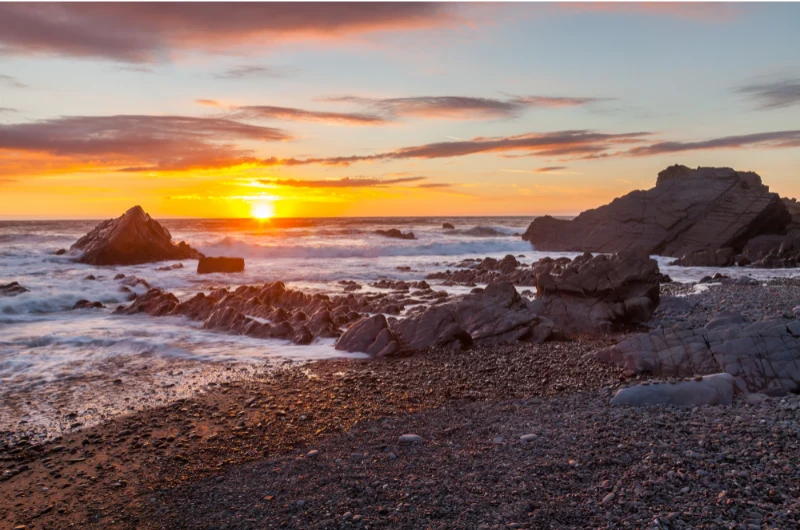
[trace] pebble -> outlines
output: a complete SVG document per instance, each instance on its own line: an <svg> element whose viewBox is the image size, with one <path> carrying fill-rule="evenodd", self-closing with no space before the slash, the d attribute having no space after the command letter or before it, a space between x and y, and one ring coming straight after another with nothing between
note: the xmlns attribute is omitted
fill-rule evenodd
<svg viewBox="0 0 800 530"><path fill-rule="evenodd" d="M305 455L309 458L313 458L319 455L319 451L317 450L311 450Z"/></svg>
<svg viewBox="0 0 800 530"><path fill-rule="evenodd" d="M399 442L405 444L421 443L423 440L421 436L414 434L404 434L399 437Z"/></svg>
<svg viewBox="0 0 800 530"><path fill-rule="evenodd" d="M526 434L521 436L520 435L520 440L524 443L530 443L535 441L538 439L538 435L534 434Z"/></svg>
<svg viewBox="0 0 800 530"><path fill-rule="evenodd" d="M601 502L601 505L605 505L611 503L616 497L616 495L613 491L605 496L604 497Z"/></svg>

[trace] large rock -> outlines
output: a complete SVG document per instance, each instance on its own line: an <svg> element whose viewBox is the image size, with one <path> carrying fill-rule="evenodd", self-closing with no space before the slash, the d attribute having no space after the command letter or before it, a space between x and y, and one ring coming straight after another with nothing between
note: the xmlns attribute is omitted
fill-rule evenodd
<svg viewBox="0 0 800 530"><path fill-rule="evenodd" d="M736 377L738 391L781 394L800 390L800 320L777 320L748 323L739 314L722 313L703 327L693 328L686 325L677 325L671 328L659 328L651 332L638 334L596 354L598 359L619 365L631 373L645 372L670 377L685 377L726 372Z"/></svg>
<svg viewBox="0 0 800 530"><path fill-rule="evenodd" d="M119 218L108 220L101 223L71 246L71 250L81 250L82 254L78 261L96 265L130 265L169 260L198 259L203 255L183 242L174 245L169 231L152 218L139 206L134 206Z"/></svg>
<svg viewBox="0 0 800 530"><path fill-rule="evenodd" d="M393 228L388 230L376 230L375 233L382 236L390 238L410 240L416 239L415 234L414 236L413 232L404 233L397 229Z"/></svg>
<svg viewBox="0 0 800 530"><path fill-rule="evenodd" d="M382 356L389 355L397 351L398 346L394 336L389 327L385 316L380 314L360 320L356 323L343 334L337 342L335 348L342 351L366 353L373 356Z"/></svg>
<svg viewBox="0 0 800 530"><path fill-rule="evenodd" d="M550 318L564 333L587 334L610 331L649 321L659 302L659 285L660 275L657 262L640 249L634 249L609 256L585 254L571 261L561 262L552 261L537 276L537 297L534 303L535 311Z"/></svg>
<svg viewBox="0 0 800 530"><path fill-rule="evenodd" d="M203 257L198 260L197 274L214 273L234 273L243 272L245 267L245 263L243 258L231 257Z"/></svg>
<svg viewBox="0 0 800 530"><path fill-rule="evenodd" d="M717 373L693 380L687 381L644 384L619 390L611 401L612 405L645 406L666 406L687 407L725 405L731 405L735 392L735 379L732 375L725 373Z"/></svg>
<svg viewBox="0 0 800 530"><path fill-rule="evenodd" d="M759 175L752 172L739 172L729 168L699 168L694 170L676 164L660 172L655 187L645 191L637 190L596 209L585 211L572 221L556 219L548 216L535 219L522 236L538 250L567 251L615 252L640 247L650 254L679 257L699 252L729 248L738 254L750 239L759 235L783 232L792 219L784 201L763 184Z"/></svg>
<svg viewBox="0 0 800 530"><path fill-rule="evenodd" d="M0 297L12 297L30 291L21 285L17 282L12 282L4 285L0 285Z"/></svg>

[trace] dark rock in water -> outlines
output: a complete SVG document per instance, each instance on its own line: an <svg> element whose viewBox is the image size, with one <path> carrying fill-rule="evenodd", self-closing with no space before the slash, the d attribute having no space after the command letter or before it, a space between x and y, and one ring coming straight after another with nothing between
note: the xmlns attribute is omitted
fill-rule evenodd
<svg viewBox="0 0 800 530"><path fill-rule="evenodd" d="M92 281L97 280L97 279L93 274L92 276L91 274L84 277L83 280Z"/></svg>
<svg viewBox="0 0 800 530"><path fill-rule="evenodd" d="M113 279L116 280L124 279L126 276L125 274L119 273L116 275L115 275Z"/></svg>
<svg viewBox="0 0 800 530"><path fill-rule="evenodd" d="M411 232L407 233L403 233L399 230L394 228L387 230L376 230L377 234L385 237L399 239L412 240L416 239L415 235Z"/></svg>
<svg viewBox="0 0 800 530"><path fill-rule="evenodd" d="M442 229L451 230L455 229L455 227L453 224L445 222L442 226Z"/></svg>
<svg viewBox="0 0 800 530"><path fill-rule="evenodd" d="M695 267L728 267L736 264L736 254L732 248L728 247L716 250L704 250L684 255L680 258L670 263L670 265L688 266Z"/></svg>
<svg viewBox="0 0 800 530"><path fill-rule="evenodd" d="M562 267L553 267L552 272L542 271L537 277L537 287L536 310L554 321L561 330L567 333L589 333L606 332L630 325L642 323L650 319L659 302L659 284L660 274L657 263L639 248L610 256L585 254L576 258Z"/></svg>
<svg viewBox="0 0 800 530"><path fill-rule="evenodd" d="M120 307L115 310L113 314L119 314L130 315L140 313L145 313L152 316L163 316L171 313L178 304L178 300L173 294L164 292L158 289L152 289L143 295L136 298L131 305L124 307Z"/></svg>
<svg viewBox="0 0 800 530"><path fill-rule="evenodd" d="M770 320L748 323L740 315L733 313L721 313L702 327L693 328L686 325L677 325L669 329L659 328L649 333L637 334L608 349L599 352L595 355L601 360L619 365L632 373L646 372L668 377L687 377L727 372L735 377L737 390L741 392L759 392L776 395L800 391L800 320Z"/></svg>
<svg viewBox="0 0 800 530"><path fill-rule="evenodd" d="M168 260L199 259L203 255L183 242L174 245L169 231L154 220L139 206L135 206L118 218L105 221L96 226L93 230L73 244L71 249L84 251L78 261L96 265L129 265Z"/></svg>
<svg viewBox="0 0 800 530"><path fill-rule="evenodd" d="M197 273L201 274L208 273L231 273L242 272L244 271L245 263L243 258L227 257L201 257L198 263Z"/></svg>
<svg viewBox="0 0 800 530"><path fill-rule="evenodd" d="M154 270L158 271L167 271L180 269L184 268L183 264L181 263L177 263L170 266L160 267L159 267Z"/></svg>
<svg viewBox="0 0 800 530"><path fill-rule="evenodd" d="M16 296L25 292L29 292L29 289L22 286L17 282L13 282L4 285L0 285L0 297L11 297Z"/></svg>
<svg viewBox="0 0 800 530"><path fill-rule="evenodd" d="M472 236L477 237L486 237L503 236L507 235L493 228L484 226L476 226L466 230L459 232L464 235Z"/></svg>
<svg viewBox="0 0 800 530"><path fill-rule="evenodd" d="M55 255L62 255L66 254L67 250L65 249L58 249L55 253Z"/></svg>
<svg viewBox="0 0 800 530"><path fill-rule="evenodd" d="M102 308L106 307L99 301L91 302L87 300L80 300L75 303L72 309L74 310L83 309L87 309Z"/></svg>
<svg viewBox="0 0 800 530"><path fill-rule="evenodd" d="M721 249L731 249L734 254L740 252L749 240L763 234L781 234L792 219L786 205L777 194L771 193L755 172L736 172L729 168L699 168L694 170L676 164L659 173L655 187L645 191L637 190L596 209L585 211L573 220L561 220L546 216L535 219L522 237L539 250L613 252L639 247L651 254L679 257L705 251L715 252Z"/></svg>

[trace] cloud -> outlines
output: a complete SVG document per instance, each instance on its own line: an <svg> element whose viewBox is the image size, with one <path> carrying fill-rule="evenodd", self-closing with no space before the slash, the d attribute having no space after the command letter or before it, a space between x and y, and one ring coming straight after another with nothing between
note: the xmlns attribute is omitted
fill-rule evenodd
<svg viewBox="0 0 800 530"><path fill-rule="evenodd" d="M564 170L568 168L565 166L547 166L545 167L541 167L536 169L535 172L538 173L546 173Z"/></svg>
<svg viewBox="0 0 800 530"><path fill-rule="evenodd" d="M122 62L143 63L168 59L176 50L224 51L250 45L267 45L290 39L306 42L313 39L340 39L376 32L422 29L451 25L460 21L452 5L437 3L291 3L287 2L263 3L143 3L7 3L0 3L0 52L12 55L51 55L108 59Z"/></svg>
<svg viewBox="0 0 800 530"><path fill-rule="evenodd" d="M490 98L451 96L429 96L377 99L349 95L323 98L319 100L331 102L353 103L371 108L380 113L393 117L402 117L464 120L485 119L504 119L516 117L527 108L538 107L564 107L585 105L599 101L601 98L548 96L511 97L505 100Z"/></svg>
<svg viewBox="0 0 800 530"><path fill-rule="evenodd" d="M290 135L279 129L245 124L226 119L173 116L121 115L117 116L85 116L63 117L27 123L0 124L0 151L37 153L66 159L61 163L71 168L78 162L95 168L99 167L125 171L176 170L220 168L259 162L251 152L236 146L234 142L244 140L273 142L291 139ZM53 160L42 160L40 164L51 164Z"/></svg>
<svg viewBox="0 0 800 530"><path fill-rule="evenodd" d="M387 123L386 119L378 115L359 113L341 113L305 110L296 108L272 106L244 106L238 108L234 115L235 119L274 119L294 121L308 121L321 122L345 125L382 125Z"/></svg>
<svg viewBox="0 0 800 530"><path fill-rule="evenodd" d="M421 176L415 177L405 177L389 179L381 179L370 177L346 177L339 179L317 180L281 179L262 179L258 181L263 184L282 187L305 188L354 188L377 187L387 187L392 185L416 182L427 180L427 177ZM417 187L434 187L432 186L420 185Z"/></svg>
<svg viewBox="0 0 800 530"><path fill-rule="evenodd" d="M590 12L661 17L666 16L682 20L689 20L701 22L729 22L735 20L742 12L742 8L732 3L716 2L563 2L557 4L559 9L579 13Z"/></svg>
<svg viewBox="0 0 800 530"><path fill-rule="evenodd" d="M0 74L0 86L3 86L7 88L16 89L28 88L28 85L24 84L14 77L9 75L4 74Z"/></svg>
<svg viewBox="0 0 800 530"><path fill-rule="evenodd" d="M414 187L428 189L447 188L452 187L452 183L424 183L416 186Z"/></svg>
<svg viewBox="0 0 800 530"><path fill-rule="evenodd" d="M286 76L286 71L272 67L257 65L241 65L213 75L216 79L240 79L248 77L256 77L279 78Z"/></svg>
<svg viewBox="0 0 800 530"><path fill-rule="evenodd" d="M18 112L17 109L12 108L8 107L0 107L0 113L14 113Z"/></svg>
<svg viewBox="0 0 800 530"><path fill-rule="evenodd" d="M736 92L748 95L758 103L758 108L762 110L769 110L789 107L800 103L800 79L787 80L789 79L767 83L755 84L743 86L736 89Z"/></svg>
<svg viewBox="0 0 800 530"><path fill-rule="evenodd" d="M507 137L479 137L464 141L442 142L402 148L391 151L369 155L358 155L342 157L295 159L282 159L274 158L263 160L262 165L280 165L291 166L309 164L318 164L336 166L348 166L354 163L393 160L450 158L485 153L503 153L523 151L527 154L541 156L588 155L606 152L615 147L643 141L651 133L641 132L610 134L583 130L533 133Z"/></svg>
<svg viewBox="0 0 800 530"><path fill-rule="evenodd" d="M722 137L693 142L661 142L646 146L639 146L622 153L632 156L646 156L689 151L735 148L750 148L754 147L767 148L785 148L800 147L800 130L791 130Z"/></svg>
<svg viewBox="0 0 800 530"><path fill-rule="evenodd" d="M218 107L222 105L218 102L218 101L210 99L196 99L195 102L196 103L200 105L207 106Z"/></svg>

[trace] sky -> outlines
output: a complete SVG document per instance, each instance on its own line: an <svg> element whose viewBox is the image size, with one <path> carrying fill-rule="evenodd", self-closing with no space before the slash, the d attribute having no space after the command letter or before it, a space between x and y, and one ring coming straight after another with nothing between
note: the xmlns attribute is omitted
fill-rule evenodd
<svg viewBox="0 0 800 530"><path fill-rule="evenodd" d="M493 3L177 3L0 3L0 219L94 219L115 217L137 203L155 217L498 215L571 215L603 204L632 190L653 187L658 172L673 164L730 167L758 172L769 187L783 196L800 198L800 3Z"/></svg>

